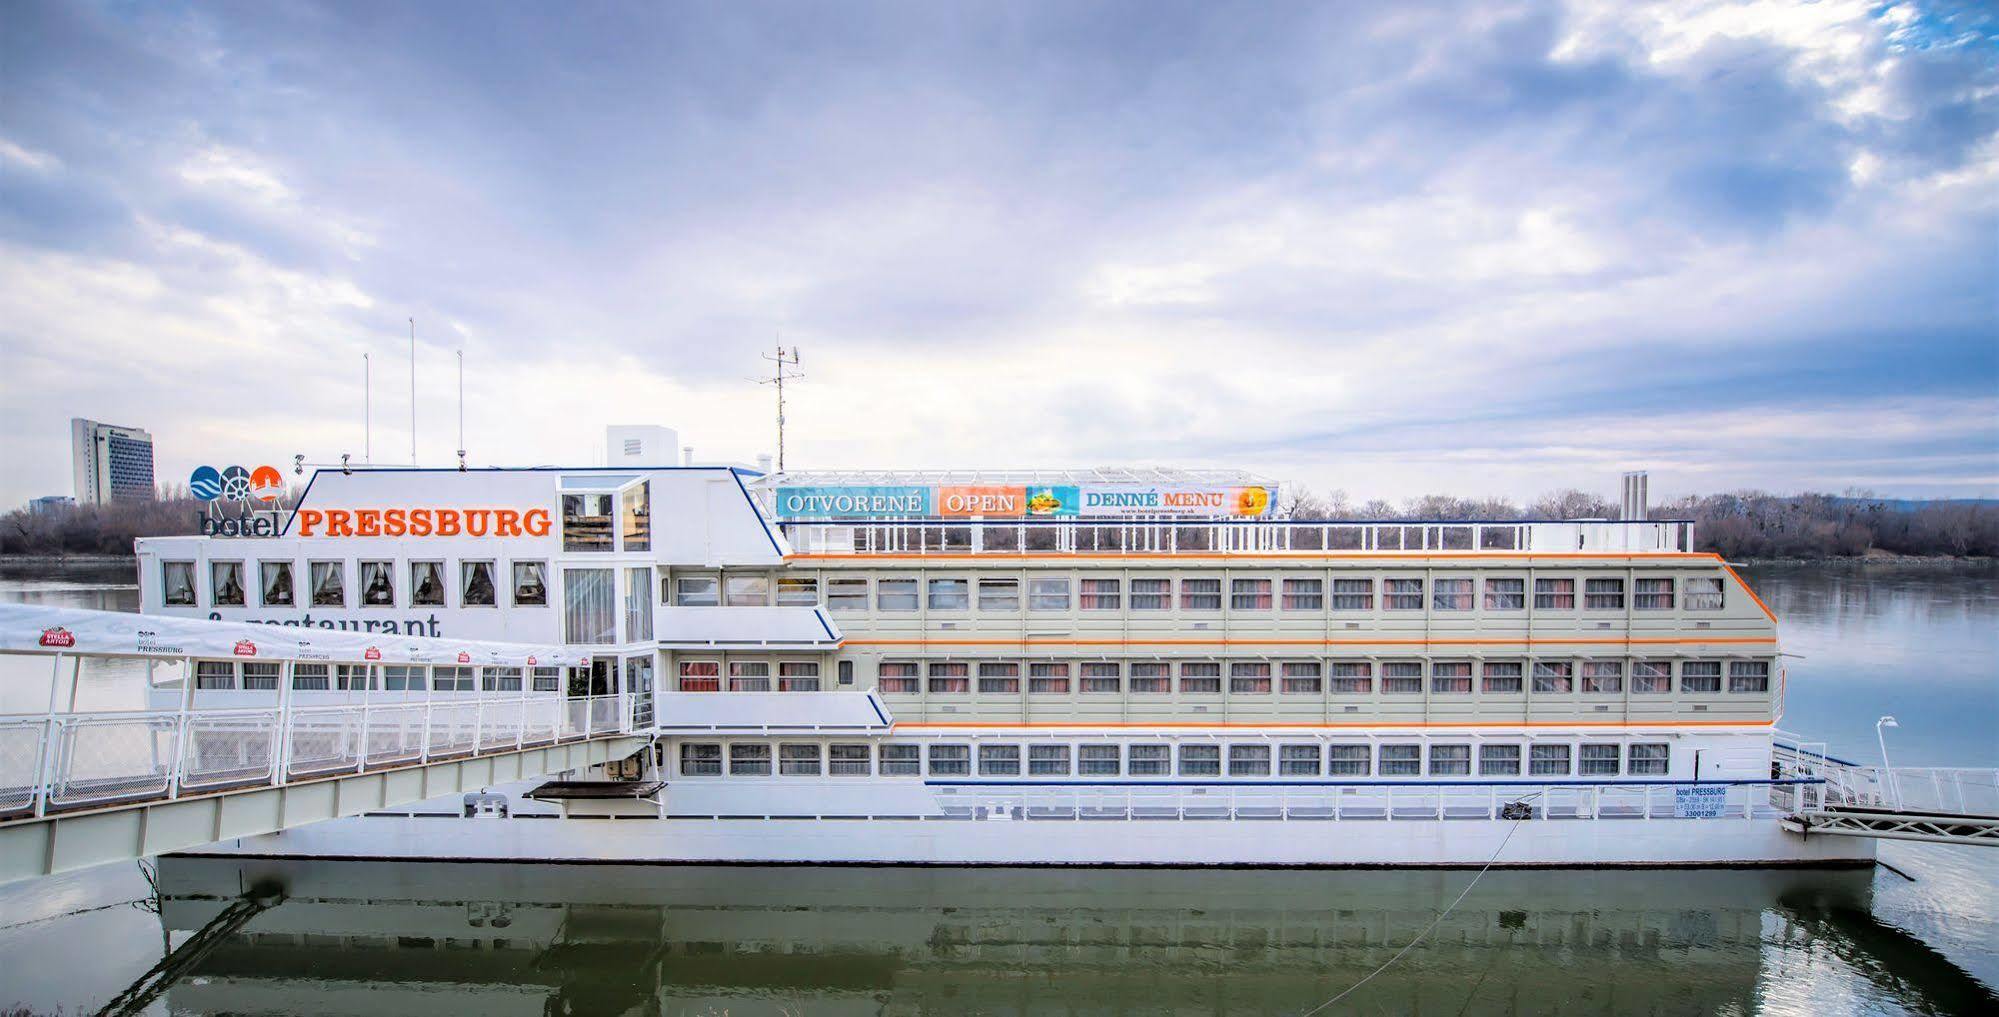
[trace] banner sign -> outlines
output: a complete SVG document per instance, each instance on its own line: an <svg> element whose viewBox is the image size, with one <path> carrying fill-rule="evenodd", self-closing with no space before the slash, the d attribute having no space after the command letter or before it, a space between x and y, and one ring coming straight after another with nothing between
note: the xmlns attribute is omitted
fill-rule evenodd
<svg viewBox="0 0 1999 1017"><path fill-rule="evenodd" d="M1701 785L1675 787L1674 818L1693 818L1708 819L1721 817L1726 800L1727 787L1723 785L1707 786Z"/></svg>
<svg viewBox="0 0 1999 1017"><path fill-rule="evenodd" d="M1272 514L1278 491L1272 486L1146 485L945 485L937 486L847 487L779 487L775 513L782 519L979 518L993 519L1034 517L1147 518L1262 518Z"/></svg>

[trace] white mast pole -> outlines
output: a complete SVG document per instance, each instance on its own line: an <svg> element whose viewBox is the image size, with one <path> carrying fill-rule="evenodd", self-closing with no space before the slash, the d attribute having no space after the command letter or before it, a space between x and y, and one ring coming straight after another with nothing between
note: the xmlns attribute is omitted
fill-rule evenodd
<svg viewBox="0 0 1999 1017"><path fill-rule="evenodd" d="M364 351L364 463L372 463L372 431L371 398L372 393L371 378L371 359L369 354Z"/></svg>
<svg viewBox="0 0 1999 1017"><path fill-rule="evenodd" d="M410 378L411 388L410 418L411 466L417 466L416 395L416 338L413 316L409 319L410 331Z"/></svg>

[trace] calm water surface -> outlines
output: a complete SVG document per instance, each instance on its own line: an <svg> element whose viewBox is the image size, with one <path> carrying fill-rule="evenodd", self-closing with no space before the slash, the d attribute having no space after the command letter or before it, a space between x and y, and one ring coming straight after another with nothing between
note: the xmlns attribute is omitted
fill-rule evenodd
<svg viewBox="0 0 1999 1017"><path fill-rule="evenodd" d="M123 993L135 1012L186 1014L660 1014L664 1015L1304 1013L1353 985L1411 941L1467 886L1471 873L809 869L251 862L168 858L0 888L0 1013L92 1013ZM1915 880L1886 871L1490 872L1415 950L1324 1014L1810 1014L1999 1013L1999 850L1884 843L1880 855ZM1833 754L1874 762L1876 717L1898 716L1887 747L1896 765L1999 765L1999 568L1766 566L1748 575L1782 620L1788 667L1786 728L1828 743ZM137 598L127 570L12 572L0 565L0 598L130 610ZM282 902L231 922L224 911L249 887L275 887ZM170 951L176 958L162 977L143 978Z"/></svg>

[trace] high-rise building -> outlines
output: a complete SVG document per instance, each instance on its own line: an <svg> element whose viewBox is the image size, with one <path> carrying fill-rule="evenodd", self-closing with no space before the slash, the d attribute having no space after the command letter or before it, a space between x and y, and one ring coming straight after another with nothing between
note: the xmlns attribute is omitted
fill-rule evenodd
<svg viewBox="0 0 1999 1017"><path fill-rule="evenodd" d="M151 500L155 495L153 443L151 435L142 429L105 424L81 418L71 420L74 477L77 503L82 505Z"/></svg>

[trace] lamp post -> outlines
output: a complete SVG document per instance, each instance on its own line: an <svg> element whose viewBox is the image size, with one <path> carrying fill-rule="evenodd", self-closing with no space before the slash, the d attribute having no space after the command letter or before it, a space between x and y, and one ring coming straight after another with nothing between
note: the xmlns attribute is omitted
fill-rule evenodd
<svg viewBox="0 0 1999 1017"><path fill-rule="evenodd" d="M1897 788L1885 744L1885 729L1899 726L1894 716L1883 716L1877 722L1877 737L1883 761L1882 776L1890 795L1891 801L1895 808L1899 809L1901 804Z"/></svg>

